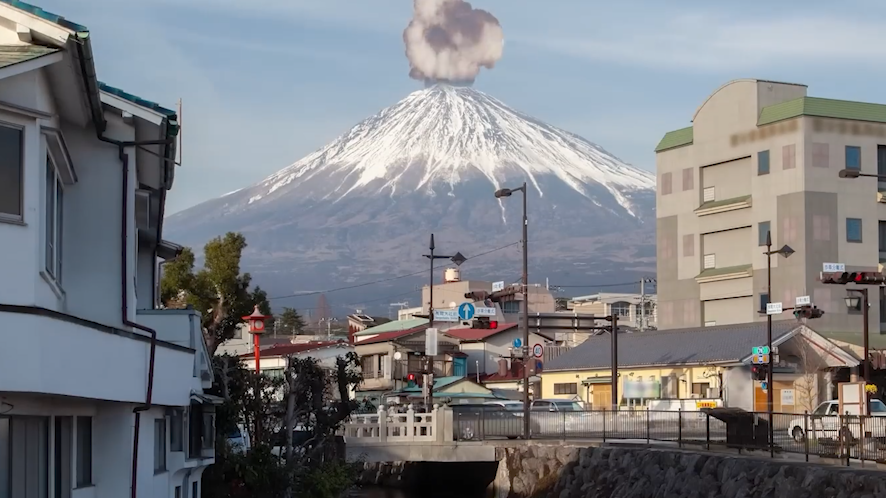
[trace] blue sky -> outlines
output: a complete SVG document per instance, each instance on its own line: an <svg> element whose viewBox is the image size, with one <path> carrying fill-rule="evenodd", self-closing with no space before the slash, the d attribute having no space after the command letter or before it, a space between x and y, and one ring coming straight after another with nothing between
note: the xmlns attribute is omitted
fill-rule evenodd
<svg viewBox="0 0 886 498"><path fill-rule="evenodd" d="M104 82L173 108L180 97L183 101L183 162L168 200L167 214L256 182L327 143L363 119L422 87L409 77L401 34L411 17L412 0L92 0L81 2L33 0L38 6L91 28L99 75ZM665 131L687 126L695 109L716 87L734 78L753 77L808 84L812 96L885 103L886 56L886 4L872 0L748 2L629 0L607 3L591 0L475 0L473 6L491 11L501 22L506 38L504 56L495 69L481 73L475 86L522 111L592 140L626 161L653 171L654 147Z"/></svg>

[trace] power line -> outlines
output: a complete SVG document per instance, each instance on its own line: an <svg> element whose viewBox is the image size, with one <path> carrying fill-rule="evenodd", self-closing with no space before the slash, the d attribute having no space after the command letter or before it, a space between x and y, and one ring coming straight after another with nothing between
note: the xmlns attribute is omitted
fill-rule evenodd
<svg viewBox="0 0 886 498"><path fill-rule="evenodd" d="M635 281L618 283L608 284L579 285L551 285L551 287L562 288L600 288L619 287L633 285L637 285L641 283L641 280L637 280ZM655 279L644 279L647 283L651 283L656 284Z"/></svg>
<svg viewBox="0 0 886 498"><path fill-rule="evenodd" d="M287 295L268 298L268 301L289 298L304 297L341 291L348 290L389 282L422 274L429 270L426 269L402 275L369 282L336 288L320 291L316 291ZM522 243L518 241L484 252L472 256L465 259L467 261L493 253ZM438 266L433 267L434 270L442 268L448 265Z"/></svg>

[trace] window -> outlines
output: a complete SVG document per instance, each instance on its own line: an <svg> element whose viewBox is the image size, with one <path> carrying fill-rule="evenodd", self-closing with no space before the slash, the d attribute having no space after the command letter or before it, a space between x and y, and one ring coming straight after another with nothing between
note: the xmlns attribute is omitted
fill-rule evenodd
<svg viewBox="0 0 886 498"><path fill-rule="evenodd" d="M14 416L6 419L6 430L3 426L4 419L0 418L0 444L0 458L4 457L2 450L7 451L5 465L0 466L0 481L5 481L6 490L12 491L4 496L21 497L48 498L48 492L46 485L50 478L48 469L50 458L49 417ZM4 430L7 434L4 441Z"/></svg>
<svg viewBox="0 0 886 498"><path fill-rule="evenodd" d="M757 157L758 161L758 175L764 175L769 174L770 170L770 155L768 150L759 152Z"/></svg>
<svg viewBox="0 0 886 498"><path fill-rule="evenodd" d="M93 443L92 434L92 417L86 417L78 416L76 419L76 430L77 460L76 477L77 487L83 487L92 485L92 447Z"/></svg>
<svg viewBox="0 0 886 498"><path fill-rule="evenodd" d="M783 146L782 151L782 164L784 170L792 169L796 167L796 145L794 144Z"/></svg>
<svg viewBox="0 0 886 498"><path fill-rule="evenodd" d="M174 498L182 498L182 487L180 486L176 486L174 492Z"/></svg>
<svg viewBox="0 0 886 498"><path fill-rule="evenodd" d="M861 170L861 151L860 147L856 146L845 146L845 169Z"/></svg>
<svg viewBox="0 0 886 498"><path fill-rule="evenodd" d="M704 256L703 265L703 269L712 269L716 268L716 258L715 254L708 254Z"/></svg>
<svg viewBox="0 0 886 498"><path fill-rule="evenodd" d="M19 221L23 220L23 129L0 123L0 175L0 219Z"/></svg>
<svg viewBox="0 0 886 498"><path fill-rule="evenodd" d="M199 493L199 481L193 481L192 484L192 492L191 494L192 498L197 498L200 496Z"/></svg>
<svg viewBox="0 0 886 498"><path fill-rule="evenodd" d="M58 282L61 282L61 255L63 196L63 190L62 183L51 157L47 154L46 161L45 198L45 266L47 273Z"/></svg>
<svg viewBox="0 0 886 498"><path fill-rule="evenodd" d="M715 191L715 187L708 187L703 189L703 203L712 202L716 200Z"/></svg>
<svg viewBox="0 0 886 498"><path fill-rule="evenodd" d="M879 252L886 252L886 221L880 220L878 223L878 234ZM882 260L879 262L883 262Z"/></svg>
<svg viewBox="0 0 886 498"><path fill-rule="evenodd" d="M692 394L697 396L701 396L703 397L707 395L707 390L710 386L710 383L692 383Z"/></svg>
<svg viewBox="0 0 886 498"><path fill-rule="evenodd" d="M262 369L262 373L270 378L284 378L284 368L276 368Z"/></svg>
<svg viewBox="0 0 886 498"><path fill-rule="evenodd" d="M820 168L829 168L829 144L825 143L812 143L812 157L813 167Z"/></svg>
<svg viewBox="0 0 886 498"><path fill-rule="evenodd" d="M502 313L520 313L520 301L506 301L501 303L502 305Z"/></svg>
<svg viewBox="0 0 886 498"><path fill-rule="evenodd" d="M877 145L877 174L881 176L886 176L886 145ZM882 180L878 180L878 191L882 192L886 191L886 181Z"/></svg>
<svg viewBox="0 0 886 498"><path fill-rule="evenodd" d="M694 168L684 168L683 171L683 191L693 190L694 186Z"/></svg>
<svg viewBox="0 0 886 498"><path fill-rule="evenodd" d="M215 413L204 411L202 415L202 440L201 449L210 450L214 449L215 445Z"/></svg>
<svg viewBox="0 0 886 498"><path fill-rule="evenodd" d="M194 403L190 405L188 416L188 458L201 458L203 450L210 450L215 448L215 413L206 409L204 405Z"/></svg>
<svg viewBox="0 0 886 498"><path fill-rule="evenodd" d="M56 416L54 420L55 429L54 434L54 461L55 487L54 498L71 498L71 492L74 487L71 473L72 467L73 445L73 417L67 416Z"/></svg>
<svg viewBox="0 0 886 498"><path fill-rule="evenodd" d="M166 418L161 418L154 421L154 469L155 473L166 472L166 452L167 448L166 441Z"/></svg>
<svg viewBox="0 0 886 498"><path fill-rule="evenodd" d="M759 295L760 303L760 311L766 311L767 307L767 304L769 304L769 295L766 293L762 293Z"/></svg>
<svg viewBox="0 0 886 498"><path fill-rule="evenodd" d="M610 313L617 316L622 317L629 317L631 305L627 302L616 302L611 304L611 308Z"/></svg>
<svg viewBox="0 0 886 498"><path fill-rule="evenodd" d="M694 257L694 234L688 234L683 236L683 257Z"/></svg>
<svg viewBox="0 0 886 498"><path fill-rule="evenodd" d="M862 243L862 220L855 218L846 218L846 242Z"/></svg>
<svg viewBox="0 0 886 498"><path fill-rule="evenodd" d="M663 174L661 178L661 195L667 195L672 193L672 173L668 172Z"/></svg>
<svg viewBox="0 0 886 498"><path fill-rule="evenodd" d="M831 221L830 217L823 215L813 215L813 240L818 241L830 241L831 227L830 221Z"/></svg>
<svg viewBox="0 0 886 498"><path fill-rule="evenodd" d="M673 375L668 376L661 376L661 399L674 399L678 398L678 379Z"/></svg>
<svg viewBox="0 0 886 498"><path fill-rule="evenodd" d="M554 395L572 395L577 394L577 383L554 383Z"/></svg>
<svg viewBox="0 0 886 498"><path fill-rule="evenodd" d="M771 222L767 221L758 223L758 246L767 246L767 237L770 233Z"/></svg>
<svg viewBox="0 0 886 498"><path fill-rule="evenodd" d="M170 451L175 452L179 452L183 451L184 414L182 409L176 408L171 411L170 420Z"/></svg>

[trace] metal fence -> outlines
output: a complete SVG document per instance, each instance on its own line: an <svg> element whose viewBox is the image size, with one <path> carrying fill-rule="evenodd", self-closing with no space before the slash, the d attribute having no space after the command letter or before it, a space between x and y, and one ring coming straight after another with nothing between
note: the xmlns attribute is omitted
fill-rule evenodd
<svg viewBox="0 0 886 498"><path fill-rule="evenodd" d="M886 417L872 417L775 413L772 417L771 440L768 414L737 411L715 415L707 411L659 411L647 410L609 411L591 410L587 411L530 412L530 438L541 440L618 440L645 443L662 442L675 443L679 446L724 447L740 450L761 450L774 453L796 453L830 458L870 460L886 463ZM473 440L519 439L523 437L523 412L494 409L459 409L455 406L453 416L453 439L462 441Z"/></svg>

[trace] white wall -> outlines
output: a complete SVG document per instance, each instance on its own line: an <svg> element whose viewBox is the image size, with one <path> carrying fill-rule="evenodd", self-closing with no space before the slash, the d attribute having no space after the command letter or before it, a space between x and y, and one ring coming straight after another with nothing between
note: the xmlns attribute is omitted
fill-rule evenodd
<svg viewBox="0 0 886 498"><path fill-rule="evenodd" d="M0 345L0 377L3 391L58 394L88 398L143 403L145 396L149 348L149 342L131 338L44 316L14 313L0 313ZM175 407L188 405L192 385L186 380L192 378L194 356L191 350L179 350L157 345L154 386L154 402Z"/></svg>
<svg viewBox="0 0 886 498"><path fill-rule="evenodd" d="M467 370L469 374L476 374L477 361L480 361L480 374L492 374L498 371L498 360L503 356L507 357L512 354L513 343L516 338L523 340L523 335L518 326L499 333L487 338L484 342L470 342L462 343L460 347L461 351L468 355L468 360ZM530 332L530 348L535 344L541 344L546 347L549 343L547 339Z"/></svg>

